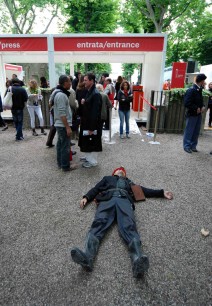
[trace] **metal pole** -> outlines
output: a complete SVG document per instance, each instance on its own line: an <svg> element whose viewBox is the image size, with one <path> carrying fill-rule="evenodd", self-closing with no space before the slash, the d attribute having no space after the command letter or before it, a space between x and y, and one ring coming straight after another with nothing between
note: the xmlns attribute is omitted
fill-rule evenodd
<svg viewBox="0 0 212 306"><path fill-rule="evenodd" d="M112 121L111 123L112 119L112 108L109 108L109 142L111 142L111 129L112 123L111 125Z"/></svg>
<svg viewBox="0 0 212 306"><path fill-rule="evenodd" d="M138 118L139 120L140 112L140 103L141 95L139 95L139 99L138 108Z"/></svg>
<svg viewBox="0 0 212 306"><path fill-rule="evenodd" d="M154 143L156 141L156 137L158 122L158 117L159 111L157 107L156 114L156 118L154 132Z"/></svg>

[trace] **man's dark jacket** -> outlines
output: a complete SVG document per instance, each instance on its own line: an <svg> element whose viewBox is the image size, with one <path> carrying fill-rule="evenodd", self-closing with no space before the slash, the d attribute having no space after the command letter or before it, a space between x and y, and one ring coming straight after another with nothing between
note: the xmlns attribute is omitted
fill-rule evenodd
<svg viewBox="0 0 212 306"><path fill-rule="evenodd" d="M98 152L102 151L102 143L101 139L102 133L102 127L101 114L102 100L101 96L99 92L96 88L94 84L89 91L87 93L85 98L85 102L83 105L81 121L79 140L79 145L82 152ZM97 135L87 136L83 136L83 130L87 131L88 130L93 131L97 130Z"/></svg>
<svg viewBox="0 0 212 306"><path fill-rule="evenodd" d="M116 188L119 177L119 176L114 175L116 176L105 176L100 182L96 184L96 186L86 193L83 197L87 198L88 202L89 202L95 199L99 202L103 201L107 201L111 199ZM164 191L163 189L157 190L146 188L142 186L141 187L144 193L145 197L164 197ZM124 191L123 196L125 196L129 199L132 204L134 209L134 200L130 185L135 183L130 180L127 178L122 178L126 180L126 189L125 187L126 194Z"/></svg>
<svg viewBox="0 0 212 306"><path fill-rule="evenodd" d="M13 103L12 110L23 110L28 99L27 91L18 84L14 84L12 87L12 94L13 92L12 99Z"/></svg>
<svg viewBox="0 0 212 306"><path fill-rule="evenodd" d="M201 114L197 114L197 109L200 108L200 109L204 106L203 101L202 92L202 88L200 88L195 84L193 84L193 86L187 90L184 99L184 104L187 109L186 116L196 116Z"/></svg>

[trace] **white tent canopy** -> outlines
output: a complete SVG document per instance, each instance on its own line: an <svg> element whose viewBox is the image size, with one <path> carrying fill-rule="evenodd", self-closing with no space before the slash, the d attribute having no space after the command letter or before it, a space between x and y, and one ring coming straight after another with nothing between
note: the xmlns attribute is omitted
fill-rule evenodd
<svg viewBox="0 0 212 306"><path fill-rule="evenodd" d="M142 82L145 98L149 100L151 90L162 90L163 76L165 64L167 38L166 34L125 34L121 35L107 34L70 34L68 35L0 35L0 89L2 94L5 89L5 78L4 63L48 63L49 67L49 76L50 86L53 87L58 83L55 76L55 63L69 63L72 75L74 71L74 63L143 63L142 78Z"/></svg>

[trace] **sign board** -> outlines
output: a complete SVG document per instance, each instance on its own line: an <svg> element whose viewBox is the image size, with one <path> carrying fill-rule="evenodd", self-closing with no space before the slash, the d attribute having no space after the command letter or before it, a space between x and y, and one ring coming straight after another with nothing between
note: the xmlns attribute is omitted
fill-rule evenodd
<svg viewBox="0 0 212 306"><path fill-rule="evenodd" d="M9 52L20 51L47 51L47 38L45 37L9 37L5 38L0 38L0 52Z"/></svg>
<svg viewBox="0 0 212 306"><path fill-rule="evenodd" d="M54 37L54 51L86 51L90 52L95 51L105 52L112 51L133 51L137 52L141 51L162 52L164 44L164 37L104 37L98 36L100 37Z"/></svg>
<svg viewBox="0 0 212 306"><path fill-rule="evenodd" d="M8 64L4 64L5 72L7 78L10 79L12 78L12 74L16 74L19 79L22 79L23 77L23 67L18 65Z"/></svg>
<svg viewBox="0 0 212 306"><path fill-rule="evenodd" d="M174 62L173 65L172 73L171 84L171 88L184 88L185 79L187 66L187 63L181 62Z"/></svg>

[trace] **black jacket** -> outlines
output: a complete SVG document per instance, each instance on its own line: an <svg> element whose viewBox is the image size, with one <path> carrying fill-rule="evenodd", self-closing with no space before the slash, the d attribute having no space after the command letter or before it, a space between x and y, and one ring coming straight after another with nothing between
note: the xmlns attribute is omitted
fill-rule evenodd
<svg viewBox="0 0 212 306"><path fill-rule="evenodd" d="M184 98L184 104L187 109L186 116L197 116L197 110L198 108L202 108L204 106L203 101L202 92L202 88L200 88L195 84L193 84L193 86L187 90L185 95Z"/></svg>
<svg viewBox="0 0 212 306"><path fill-rule="evenodd" d="M28 96L26 90L18 84L14 84L12 87L12 94L13 92L12 99L13 103L12 110L23 110L28 99Z"/></svg>
<svg viewBox="0 0 212 306"><path fill-rule="evenodd" d="M82 152L98 152L102 151L102 143L101 139L102 133L101 110L102 104L102 98L99 92L95 87L95 85L93 85L93 86L87 93L85 99L85 103L83 104L81 122L80 128L79 143L80 148ZM97 135L87 136L83 136L83 131L87 131L88 130L93 131L97 130Z"/></svg>
<svg viewBox="0 0 212 306"><path fill-rule="evenodd" d="M113 195L114 191L110 189L115 189L117 185L117 182L119 178L118 176L105 176L100 182L96 184L96 186L86 193L83 197L86 197L88 201L89 202L95 199L96 199L97 202L106 201L110 200ZM157 190L146 188L142 186L141 186L144 193L145 197L149 198L152 197L164 197L164 191L163 189ZM126 182L126 186L124 190L127 192L122 195L128 198L132 204L134 209L134 200L130 185L135 183L130 180L127 178L125 178Z"/></svg>
<svg viewBox="0 0 212 306"><path fill-rule="evenodd" d="M129 89L128 94L128 96L126 96L122 90L119 90L118 94L117 99L119 102L119 110L123 111L127 111L130 110L130 104L132 101L131 91Z"/></svg>

